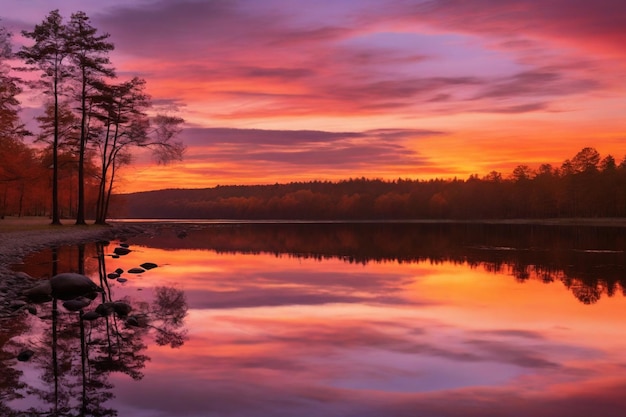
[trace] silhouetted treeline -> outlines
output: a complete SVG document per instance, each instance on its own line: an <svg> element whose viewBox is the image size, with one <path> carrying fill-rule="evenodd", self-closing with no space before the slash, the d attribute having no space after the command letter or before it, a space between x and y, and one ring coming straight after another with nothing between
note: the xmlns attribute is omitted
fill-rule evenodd
<svg viewBox="0 0 626 417"><path fill-rule="evenodd" d="M184 249L214 250L218 253L263 253L307 259L341 259L349 263L389 262L406 263L427 262L438 264L449 262L513 276L518 281L539 280L545 283L562 283L580 301L586 304L596 303L603 295L610 297L620 293L626 295L626 235L623 228L500 224L444 223L395 223L365 222L361 223L253 223L202 225L162 225L157 232L158 240L148 236L134 238L135 244L171 250Z"/></svg>
<svg viewBox="0 0 626 417"><path fill-rule="evenodd" d="M584 148L571 159L565 160L559 169L545 163L535 170L521 164L506 178L494 171L483 177L474 175L466 180L424 180L400 179L392 181L361 178L337 182L319 181L269 185L243 186L219 186L207 189L174 189L130 194L117 196L114 216L133 218L257 219L305 219L318 220L341 219L460 219L586 217L626 217L626 159L618 165L611 155L604 158L593 148Z"/></svg>

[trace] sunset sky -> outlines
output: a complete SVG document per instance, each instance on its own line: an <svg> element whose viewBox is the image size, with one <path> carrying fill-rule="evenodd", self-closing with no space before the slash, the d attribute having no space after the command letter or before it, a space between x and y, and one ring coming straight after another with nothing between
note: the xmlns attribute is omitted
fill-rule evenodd
<svg viewBox="0 0 626 417"><path fill-rule="evenodd" d="M155 104L177 109L187 122L181 138L188 147L184 162L156 169L146 156L139 156L133 166L125 169L120 192L167 188L194 188L233 184L261 184L302 180L337 180L364 176L370 178L462 178L495 170L507 177L516 165L560 164L586 146L593 146L604 156L611 153L619 163L626 153L626 2L620 0L329 0L2 0L0 23L14 33L16 47L25 41L18 33L39 23L56 7L66 19L74 11L85 11L99 30L110 33L116 49L110 56L121 80L136 75L146 79ZM38 102L27 96L23 101L25 119L37 113Z"/></svg>

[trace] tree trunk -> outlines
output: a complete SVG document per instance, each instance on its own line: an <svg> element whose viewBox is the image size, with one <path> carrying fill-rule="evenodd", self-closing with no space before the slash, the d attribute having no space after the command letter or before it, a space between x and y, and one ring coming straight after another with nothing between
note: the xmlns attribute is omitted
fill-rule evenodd
<svg viewBox="0 0 626 417"><path fill-rule="evenodd" d="M58 190L58 183L59 179L58 170L58 153L59 135L58 92L58 76L55 74L54 81L54 89L53 93L54 97L54 134L52 152L53 177L52 180L52 211L51 215L52 219L51 225L61 225L59 213Z"/></svg>

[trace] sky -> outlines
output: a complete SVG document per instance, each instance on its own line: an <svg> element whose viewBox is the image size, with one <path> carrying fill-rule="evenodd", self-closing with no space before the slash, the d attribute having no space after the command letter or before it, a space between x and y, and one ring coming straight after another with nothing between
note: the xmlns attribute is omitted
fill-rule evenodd
<svg viewBox="0 0 626 417"><path fill-rule="evenodd" d="M123 192L169 188L198 188L237 184L267 184L315 180L338 180L361 177L389 179L467 178L471 174L485 175L493 170L508 176L518 164L535 168L544 163L559 165L588 145L621 161L626 154L626 2L620 0L359 0L88 0L1 0L0 23L13 32L16 45L25 42L18 32L31 29L56 7L66 19L75 11L85 11L101 33L109 33L116 49L109 55L120 80L136 76L145 78L154 103L187 120L180 138L188 147L183 162L157 167L148 155L138 154L133 165L124 169L118 191ZM31 97L23 101L24 116L36 114L40 105Z"/></svg>

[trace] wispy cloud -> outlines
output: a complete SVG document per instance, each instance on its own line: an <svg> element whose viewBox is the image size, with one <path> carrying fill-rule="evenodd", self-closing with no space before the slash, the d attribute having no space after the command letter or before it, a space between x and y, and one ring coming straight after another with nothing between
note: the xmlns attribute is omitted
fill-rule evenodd
<svg viewBox="0 0 626 417"><path fill-rule="evenodd" d="M42 19L48 8L61 7L66 14L84 7L99 28L111 34L116 46L113 58L121 77L139 75L147 78L149 91L156 103L179 106L188 122L189 161L207 158L206 178L222 175L214 180L222 184L241 180L232 170L245 171L251 160L275 165L254 167L265 180L294 175L287 165L301 165L298 178L334 178L352 167L367 167L394 177L407 175L406 166L429 167L428 175L468 175L493 162L501 148L487 150L479 145L489 142L509 146L512 153L520 141L507 142L520 135L550 154L549 163L557 164L577 151L592 133L603 140L593 143L601 152L619 154L616 138L624 131L623 71L626 64L626 4L618 0L549 0L539 6L532 0L436 0L403 0L321 1L303 8L301 3L285 0L245 0L109 2L106 7L84 2L33 3L32 10L17 0L8 0L8 16L3 21L20 30ZM441 135L407 137L395 143L370 133L376 129L434 131ZM530 162L528 151L520 149L515 157L493 169ZM460 163L458 153L474 155ZM415 169L413 176L423 175L426 171ZM293 148L288 154L285 147L290 140ZM213 130L216 126L235 130ZM340 132L356 132L348 137Z"/></svg>

